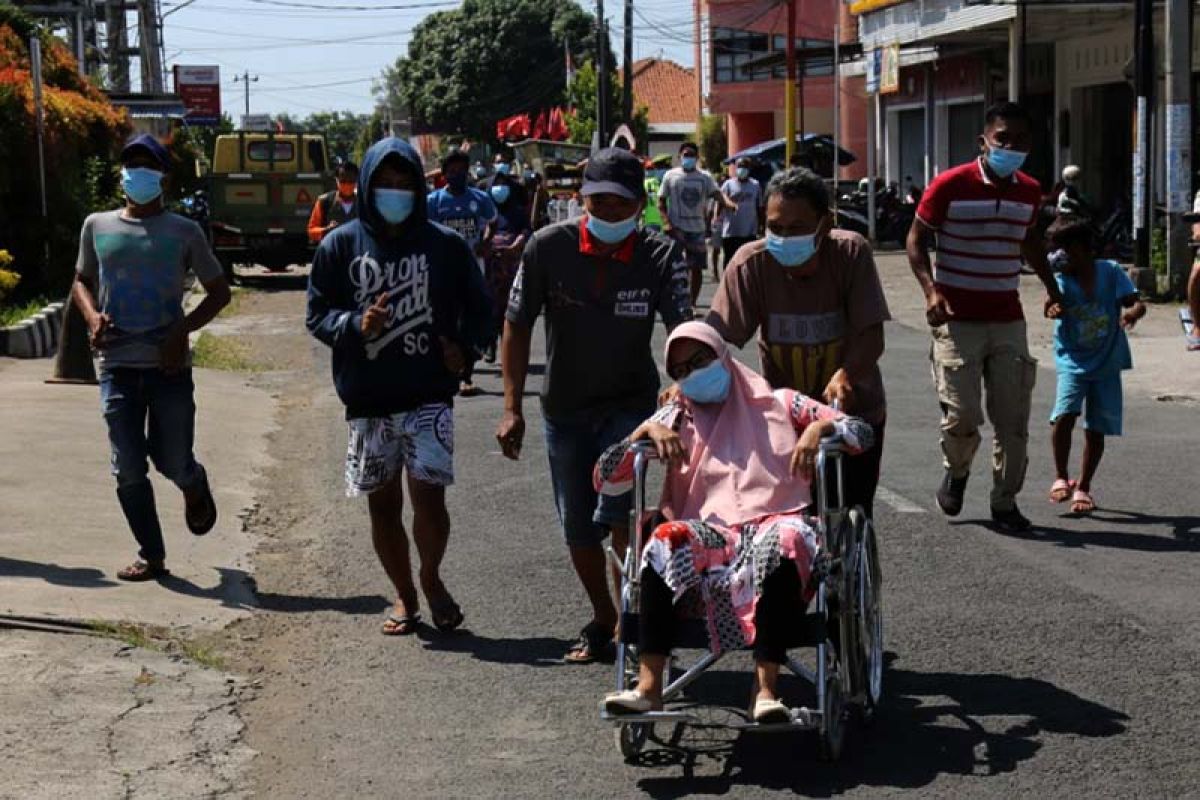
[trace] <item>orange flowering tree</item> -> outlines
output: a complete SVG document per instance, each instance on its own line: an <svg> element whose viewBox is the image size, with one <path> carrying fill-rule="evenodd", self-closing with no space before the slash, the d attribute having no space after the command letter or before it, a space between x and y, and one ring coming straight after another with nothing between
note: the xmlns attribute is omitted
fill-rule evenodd
<svg viewBox="0 0 1200 800"><path fill-rule="evenodd" d="M16 269L23 277L19 293L64 293L73 271L80 226L96 193L93 183L100 163L111 163L130 126L125 112L113 106L102 92L78 71L76 61L64 42L40 29L13 6L0 2L0 120L0 215L0 247L13 253ZM41 217L35 113L29 44L32 35L39 36L43 55L42 90L45 119L45 154L48 220ZM50 263L44 258L45 244L49 243Z"/></svg>

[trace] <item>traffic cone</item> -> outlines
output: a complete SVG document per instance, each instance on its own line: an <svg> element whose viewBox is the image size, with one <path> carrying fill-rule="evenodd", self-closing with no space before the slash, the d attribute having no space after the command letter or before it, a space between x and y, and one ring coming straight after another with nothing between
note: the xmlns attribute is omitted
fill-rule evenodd
<svg viewBox="0 0 1200 800"><path fill-rule="evenodd" d="M59 345L56 355L53 376L45 381L52 384L98 384L93 361L86 323L81 313L71 298L67 296L59 338Z"/></svg>

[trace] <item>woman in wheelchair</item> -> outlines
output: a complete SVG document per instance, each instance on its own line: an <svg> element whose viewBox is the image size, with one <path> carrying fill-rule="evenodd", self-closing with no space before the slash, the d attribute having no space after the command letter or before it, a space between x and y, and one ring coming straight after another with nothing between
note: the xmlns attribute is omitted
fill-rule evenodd
<svg viewBox="0 0 1200 800"><path fill-rule="evenodd" d="M871 426L791 390L772 391L763 377L735 360L717 330L699 321L678 325L669 338L666 350L667 373L680 384L680 395L602 456L593 476L599 491L615 495L632 490L635 453L631 443L649 439L667 466L661 510L668 521L657 527L642 553L638 688L606 695L603 706L608 713L644 713L662 708L663 672L676 632L680 608L704 616L712 653L753 646L757 691L752 710L758 723L787 722L790 712L776 695L777 676L795 625L813 593L809 580L818 532L803 512L813 503L810 488L821 438L838 434L849 452L858 453L871 447Z"/></svg>

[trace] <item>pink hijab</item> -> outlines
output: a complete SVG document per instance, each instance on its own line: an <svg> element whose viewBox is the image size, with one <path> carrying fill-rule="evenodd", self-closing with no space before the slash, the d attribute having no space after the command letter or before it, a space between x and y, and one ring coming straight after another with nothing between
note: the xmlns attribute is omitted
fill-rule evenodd
<svg viewBox="0 0 1200 800"><path fill-rule="evenodd" d="M730 527L758 520L770 515L794 512L812 501L807 482L790 474L790 457L798 439L789 410L773 393L765 378L735 360L718 332L704 322L687 322L676 327L668 339L666 353L677 339L691 339L709 346L732 374L730 393L722 404L696 404L681 395L680 400L692 418L680 427L680 435L687 454L684 464L668 473L662 502L664 513L674 520L700 520Z"/></svg>

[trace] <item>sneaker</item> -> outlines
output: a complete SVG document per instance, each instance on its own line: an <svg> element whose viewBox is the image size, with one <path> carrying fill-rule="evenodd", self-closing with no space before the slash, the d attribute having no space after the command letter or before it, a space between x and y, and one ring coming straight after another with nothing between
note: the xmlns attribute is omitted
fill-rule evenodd
<svg viewBox="0 0 1200 800"><path fill-rule="evenodd" d="M486 347L483 352L483 359L488 365L496 363L496 346L493 344Z"/></svg>
<svg viewBox="0 0 1200 800"><path fill-rule="evenodd" d="M1011 533L1019 533L1029 531L1032 527L1031 521L1022 514L1016 506L1010 509L1001 511L993 508L991 514L993 522L1001 531Z"/></svg>
<svg viewBox="0 0 1200 800"><path fill-rule="evenodd" d="M960 478L953 478L947 469L942 482L935 496L936 503L945 515L951 517L957 516L962 511L965 490L969 476L964 476Z"/></svg>

